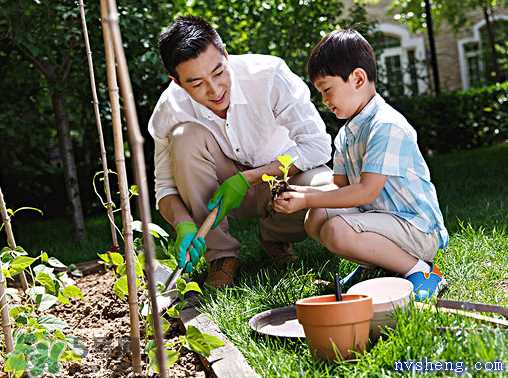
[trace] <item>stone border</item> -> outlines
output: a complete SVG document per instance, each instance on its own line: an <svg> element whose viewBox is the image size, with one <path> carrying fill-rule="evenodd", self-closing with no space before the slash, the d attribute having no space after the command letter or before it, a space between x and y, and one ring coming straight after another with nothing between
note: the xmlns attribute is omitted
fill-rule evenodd
<svg viewBox="0 0 508 378"><path fill-rule="evenodd" d="M207 358L200 355L203 364L206 369L214 374L218 378L261 378L248 363L242 354L228 339L220 330L218 326L206 315L198 312L194 305L195 301L190 300L190 306L182 310L180 314L180 321L186 330L191 325L197 328L201 331L218 337L224 341L224 346L211 351L211 355Z"/></svg>

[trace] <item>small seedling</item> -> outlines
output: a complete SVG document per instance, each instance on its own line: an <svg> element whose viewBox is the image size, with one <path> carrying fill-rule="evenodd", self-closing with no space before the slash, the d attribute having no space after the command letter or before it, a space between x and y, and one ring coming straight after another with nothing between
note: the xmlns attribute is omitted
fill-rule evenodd
<svg viewBox="0 0 508 378"><path fill-rule="evenodd" d="M286 191L289 185L288 182L289 176L288 178L289 169L297 159L292 157L288 154L284 154L277 157L277 159L281 164L278 169L282 172L282 179L267 174L263 174L262 179L263 182L267 182L269 186L273 200Z"/></svg>

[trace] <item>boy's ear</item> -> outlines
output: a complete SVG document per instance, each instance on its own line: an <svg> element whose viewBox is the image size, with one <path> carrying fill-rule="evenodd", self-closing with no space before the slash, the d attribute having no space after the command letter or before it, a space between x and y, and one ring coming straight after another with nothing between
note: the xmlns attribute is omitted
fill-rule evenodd
<svg viewBox="0 0 508 378"><path fill-rule="evenodd" d="M361 68L355 68L351 74L355 89L359 89L368 82L368 78L367 74L365 70Z"/></svg>

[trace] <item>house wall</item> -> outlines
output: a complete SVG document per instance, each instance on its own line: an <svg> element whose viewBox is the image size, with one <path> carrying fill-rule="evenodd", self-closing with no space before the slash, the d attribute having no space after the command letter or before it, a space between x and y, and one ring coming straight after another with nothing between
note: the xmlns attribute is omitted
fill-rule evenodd
<svg viewBox="0 0 508 378"><path fill-rule="evenodd" d="M454 32L450 25L446 23L442 23L439 28L434 30L441 88L444 90L455 90L464 88L464 84L461 77L461 64L459 55L458 40L473 36L472 26L484 19L482 11L476 11L469 14L468 19L469 24L464 27L458 32ZM388 15L388 11L391 0L380 0L366 6L370 18L382 22L405 26L404 24L396 20L390 15ZM427 58L430 57L430 50L426 33L410 33L414 36L422 36L424 39ZM508 15L508 8L499 7L494 14L498 15ZM344 0L344 8L346 15L353 2L352 0ZM428 74L431 75L431 68L428 66ZM432 86L432 80L428 80Z"/></svg>

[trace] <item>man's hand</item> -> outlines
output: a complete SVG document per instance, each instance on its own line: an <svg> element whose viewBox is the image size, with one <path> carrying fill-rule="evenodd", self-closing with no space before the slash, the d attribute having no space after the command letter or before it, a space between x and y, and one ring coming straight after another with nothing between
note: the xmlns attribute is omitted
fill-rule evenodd
<svg viewBox="0 0 508 378"><path fill-rule="evenodd" d="M208 210L211 211L218 206L219 208L218 214L212 228L216 228L229 213L233 209L239 208L245 197L245 196L251 185L240 171L238 173L228 178L216 191L208 203Z"/></svg>
<svg viewBox="0 0 508 378"><path fill-rule="evenodd" d="M190 273L195 265L197 264L200 258L206 251L206 245L203 237L195 238L198 229L194 222L185 221L177 224L176 229L177 236L176 243L177 252L178 268L185 268L186 272ZM190 260L187 260L187 251L190 246Z"/></svg>
<svg viewBox="0 0 508 378"><path fill-rule="evenodd" d="M290 214L306 208L307 206L306 204L305 193L293 191L287 191L278 196L274 201L274 210L278 212L286 214Z"/></svg>

